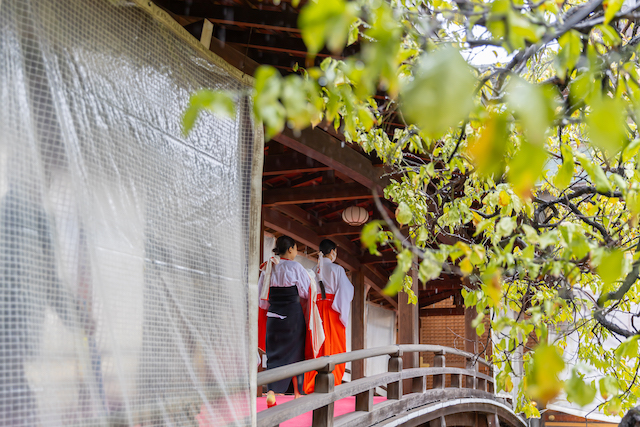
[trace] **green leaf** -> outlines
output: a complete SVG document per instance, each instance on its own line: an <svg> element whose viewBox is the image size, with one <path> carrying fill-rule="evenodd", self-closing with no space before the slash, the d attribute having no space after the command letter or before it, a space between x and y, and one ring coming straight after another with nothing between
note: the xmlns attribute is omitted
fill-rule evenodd
<svg viewBox="0 0 640 427"><path fill-rule="evenodd" d="M348 39L351 25L357 18L355 5L342 0L317 0L308 2L299 14L298 25L301 31L303 40L310 54L314 55L318 53L326 43L328 49L335 53L339 53L344 47Z"/></svg>
<svg viewBox="0 0 640 427"><path fill-rule="evenodd" d="M235 117L235 101L230 93L222 91L214 91L205 89L197 92L191 95L188 107L183 116L182 122L183 134L186 135L191 131L201 111L206 110L214 114L232 118Z"/></svg>
<svg viewBox="0 0 640 427"><path fill-rule="evenodd" d="M587 384L577 371L576 369L573 369L572 374L569 380L565 382L565 389L568 401L576 403L581 406L585 406L593 401L596 394L596 390L594 382L589 383Z"/></svg>
<svg viewBox="0 0 640 427"><path fill-rule="evenodd" d="M623 271L624 263L624 254L618 250L614 250L605 253L601 258L600 263L597 268L598 273L604 282L606 284L610 284L618 280Z"/></svg>
<svg viewBox="0 0 640 427"><path fill-rule="evenodd" d="M411 209L406 202L400 202L396 211L396 219L398 223L403 225L408 224L412 221L413 215Z"/></svg>
<svg viewBox="0 0 640 427"><path fill-rule="evenodd" d="M358 41L359 35L359 28L362 22L358 19L353 22L350 27L348 36L347 45L348 46Z"/></svg>
<svg viewBox="0 0 640 427"><path fill-rule="evenodd" d="M531 84L520 78L514 78L509 85L508 98L509 103L524 126L528 141L531 143L541 145L545 143L547 130L554 115L555 105L555 92L548 86L540 86Z"/></svg>
<svg viewBox="0 0 640 427"><path fill-rule="evenodd" d="M563 190L572 182L575 166L572 150L565 144L561 144L561 151L563 159L563 162L556 175L554 179L554 183L557 188Z"/></svg>
<svg viewBox="0 0 640 427"><path fill-rule="evenodd" d="M623 154L623 162L626 162L630 160L637 155L637 154L640 149L640 139L635 139L627 145L624 149Z"/></svg>
<svg viewBox="0 0 640 427"><path fill-rule="evenodd" d="M589 133L591 143L600 148L609 156L614 155L620 150L627 139L625 125L626 115L623 102L619 99L612 99L606 96L593 98L590 106L591 111L587 118L587 122Z"/></svg>
<svg viewBox="0 0 640 427"><path fill-rule="evenodd" d="M497 239L501 239L504 237L511 235L515 228L516 222L514 218L510 217L504 217L499 220L496 226L495 230L495 234L497 237Z"/></svg>
<svg viewBox="0 0 640 427"><path fill-rule="evenodd" d="M583 168L588 174L593 181L597 191L604 193L611 192L612 188L610 183L600 165L593 162L587 158L582 154L578 154L577 156L580 163Z"/></svg>
<svg viewBox="0 0 640 427"><path fill-rule="evenodd" d="M387 286L382 291L387 295L393 296L403 289L406 272L411 268L413 256L410 250L405 249L397 255L397 265L389 279Z"/></svg>
<svg viewBox="0 0 640 427"><path fill-rule="evenodd" d="M556 70L559 76L564 79L566 75L567 70L572 70L576 65L580 57L583 45L580 33L575 30L570 30L557 40L560 46L560 49L556 61Z"/></svg>
<svg viewBox="0 0 640 427"><path fill-rule="evenodd" d="M606 400L613 396L617 394L619 390L618 382L615 378L608 376L599 379L599 387L600 393L603 399Z"/></svg>
<svg viewBox="0 0 640 427"><path fill-rule="evenodd" d="M282 78L278 70L273 67L272 66L259 66L254 75L255 79L254 90L254 113L257 119L263 122L265 126L265 139L268 140L275 135L282 131L284 127L286 114L285 108L281 103L279 99L281 94L282 84Z"/></svg>
<svg viewBox="0 0 640 427"><path fill-rule="evenodd" d="M608 25L599 24L594 27L593 26L593 30L599 30L602 35L602 41L609 46L616 46L621 43L621 39L619 35L615 29Z"/></svg>
<svg viewBox="0 0 640 427"><path fill-rule="evenodd" d="M514 192L523 198L530 199L534 187L539 178L542 174L547 158L547 154L541 145L536 145L523 141L518 152L511 161L509 165L509 180L513 187Z"/></svg>
<svg viewBox="0 0 640 427"><path fill-rule="evenodd" d="M448 48L421 56L415 69L413 78L401 91L401 106L403 113L407 119L418 126L428 135L432 137L437 137L451 127L455 126L466 117L473 107L473 100L472 96L475 84L475 79L466 63L457 50Z"/></svg>
<svg viewBox="0 0 640 427"><path fill-rule="evenodd" d="M381 255L377 249L378 235L381 229L381 221L371 221L363 226L361 234L361 242L364 247L368 249L371 254Z"/></svg>
<svg viewBox="0 0 640 427"><path fill-rule="evenodd" d="M616 358L620 360L624 358L634 359L639 356L638 351L638 339L640 338L637 334L628 338L624 341L616 348L615 353Z"/></svg>
<svg viewBox="0 0 640 427"><path fill-rule="evenodd" d="M620 10L625 0L605 0L602 5L605 6L604 25L608 24Z"/></svg>
<svg viewBox="0 0 640 427"><path fill-rule="evenodd" d="M424 257L419 267L419 280L424 283L435 279L439 277L442 270L443 263L435 257L432 253L427 251L424 255Z"/></svg>

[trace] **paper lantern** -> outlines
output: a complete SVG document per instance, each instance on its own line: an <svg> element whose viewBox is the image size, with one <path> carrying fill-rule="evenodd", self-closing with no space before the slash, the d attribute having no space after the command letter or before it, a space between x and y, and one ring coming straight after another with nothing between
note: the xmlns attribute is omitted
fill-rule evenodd
<svg viewBox="0 0 640 427"><path fill-rule="evenodd" d="M361 207L356 206L352 206L347 208L343 211L342 216L343 220L348 224L352 226L358 226L364 224L369 218L368 211Z"/></svg>

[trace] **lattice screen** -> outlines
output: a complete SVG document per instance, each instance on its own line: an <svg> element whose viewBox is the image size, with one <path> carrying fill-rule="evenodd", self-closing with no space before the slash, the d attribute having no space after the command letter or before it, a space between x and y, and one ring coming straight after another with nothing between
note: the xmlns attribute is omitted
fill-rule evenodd
<svg viewBox="0 0 640 427"><path fill-rule="evenodd" d="M261 137L253 127L247 81L207 56L148 11L129 1L102 0L1 0L0 5L0 281L0 426L139 425L251 425L251 380L256 358L251 342L249 267L251 185L254 143ZM229 89L239 94L236 119L204 117L186 139L181 133L180 117L192 92L202 87Z"/></svg>
<svg viewBox="0 0 640 427"><path fill-rule="evenodd" d="M420 318L420 343L425 344L440 345L458 349L465 350L465 315L450 315L448 316L429 316ZM485 332L479 339L479 350L481 357L489 359L491 352L490 346L485 348L488 342L488 335L490 332L490 320L487 315L484 320L485 328ZM464 368L466 365L465 357L453 355L447 355L446 360L447 366ZM455 305L452 297L431 305L429 308L453 308ZM434 366L434 353L420 353L421 361L423 365ZM481 372L488 374L489 372L486 367L481 366ZM450 378L448 375L445 380L446 385L450 387ZM428 377L428 387L432 387L432 378Z"/></svg>

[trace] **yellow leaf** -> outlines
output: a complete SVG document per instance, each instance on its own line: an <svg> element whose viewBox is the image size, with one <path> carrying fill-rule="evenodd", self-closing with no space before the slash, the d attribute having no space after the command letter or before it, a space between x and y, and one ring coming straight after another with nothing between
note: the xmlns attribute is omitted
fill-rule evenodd
<svg viewBox="0 0 640 427"><path fill-rule="evenodd" d="M502 175L505 165L504 161L506 148L508 142L507 121L504 115L493 114L487 121L484 128L478 137L473 140L468 148L468 152L473 159L479 174L485 176L494 176L498 177Z"/></svg>
<svg viewBox="0 0 640 427"><path fill-rule="evenodd" d="M511 200L511 198L509 194L504 190L501 190L499 194L499 205L503 207L506 207L509 203Z"/></svg>
<svg viewBox="0 0 640 427"><path fill-rule="evenodd" d="M469 258L465 257L460 263L459 266L462 272L465 277L472 273L473 271L473 266Z"/></svg>
<svg viewBox="0 0 640 427"><path fill-rule="evenodd" d="M540 401L544 404L558 395L564 386L559 378L559 374L564 370L565 362L555 346L550 346L546 344L541 344L535 351L532 362L530 374L526 386L526 392L531 399Z"/></svg>

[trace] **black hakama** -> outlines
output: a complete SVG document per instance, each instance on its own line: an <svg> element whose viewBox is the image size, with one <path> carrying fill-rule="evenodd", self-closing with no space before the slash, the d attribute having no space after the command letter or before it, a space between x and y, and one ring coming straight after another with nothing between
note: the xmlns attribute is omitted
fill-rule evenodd
<svg viewBox="0 0 640 427"><path fill-rule="evenodd" d="M266 341L267 369L271 369L305 360L305 347L306 325L297 287L271 287L269 291L269 312L286 317L282 319L275 317L267 317L266 328ZM288 378L268 385L268 389L278 393L286 393L292 378ZM303 376L299 375L298 380L299 389L302 390Z"/></svg>

